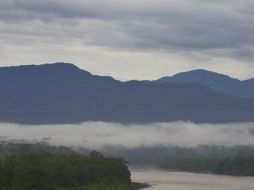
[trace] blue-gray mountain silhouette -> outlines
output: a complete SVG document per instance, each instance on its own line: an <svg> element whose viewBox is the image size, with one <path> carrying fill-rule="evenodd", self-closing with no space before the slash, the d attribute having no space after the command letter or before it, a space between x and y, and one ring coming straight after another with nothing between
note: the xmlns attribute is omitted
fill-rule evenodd
<svg viewBox="0 0 254 190"><path fill-rule="evenodd" d="M237 79L232 78L228 76L205 70L195 70L191 71L179 73L171 77L164 77L156 81L163 83L167 82L182 83L195 83L203 85L212 88L217 91L229 95L241 97L250 99L254 100L254 78L252 79L241 81Z"/></svg>
<svg viewBox="0 0 254 190"><path fill-rule="evenodd" d="M127 123L165 122L182 120L203 123L233 122L254 121L254 102L246 99L228 96L215 91L210 88L197 84L182 84L132 81L122 82L109 77L99 76L93 75L86 71L80 69L74 65L63 63L10 67L4 67L0 68L0 122L8 122L32 124L63 123L74 123L86 121L105 121Z"/></svg>

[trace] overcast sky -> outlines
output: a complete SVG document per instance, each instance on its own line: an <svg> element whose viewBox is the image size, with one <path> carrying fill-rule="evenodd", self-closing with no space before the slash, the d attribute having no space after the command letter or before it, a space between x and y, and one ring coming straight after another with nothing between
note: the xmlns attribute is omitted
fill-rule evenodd
<svg viewBox="0 0 254 190"><path fill-rule="evenodd" d="M73 63L82 68L95 74L104 75L110 75L120 80L139 79L153 79L183 71L201 68L227 74L240 79L254 78L254 0L248 0L70 0L0 0L0 66L47 63L60 61Z"/></svg>

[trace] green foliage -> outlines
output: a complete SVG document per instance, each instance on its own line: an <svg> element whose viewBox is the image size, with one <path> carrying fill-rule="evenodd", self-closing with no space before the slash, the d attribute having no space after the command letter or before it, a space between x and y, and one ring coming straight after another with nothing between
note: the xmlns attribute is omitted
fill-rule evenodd
<svg viewBox="0 0 254 190"><path fill-rule="evenodd" d="M54 155L46 153L40 154L22 154L9 156L1 159L0 162L0 190L75 190L95 190L99 189L110 190L127 190L131 189L130 173L126 165L122 159L114 158L106 158L99 154L92 154L88 156L83 156L75 154L71 155Z"/></svg>
<svg viewBox="0 0 254 190"><path fill-rule="evenodd" d="M76 154L71 149L63 146L51 146L44 142L40 142L32 144L27 142L15 142L17 143L11 142L2 142L4 143L0 143L0 157L4 157L12 155L23 154L28 154L26 153L33 154L37 154L46 153L62 155L71 155Z"/></svg>

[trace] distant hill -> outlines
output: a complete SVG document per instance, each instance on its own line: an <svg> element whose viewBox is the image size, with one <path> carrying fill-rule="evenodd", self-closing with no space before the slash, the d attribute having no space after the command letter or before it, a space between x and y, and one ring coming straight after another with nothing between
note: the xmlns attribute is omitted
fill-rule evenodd
<svg viewBox="0 0 254 190"><path fill-rule="evenodd" d="M66 123L76 123L86 121L105 121L127 123L165 122L182 120L200 123L241 122L254 121L254 102L250 100L230 96L217 92L210 88L197 84L187 84L148 82L132 81L124 82L118 81L110 77L92 75L91 73L80 69L74 65L65 63L55 63L35 66L35 65L11 67L4 67L0 68L0 122L7 122L33 124Z"/></svg>
<svg viewBox="0 0 254 190"><path fill-rule="evenodd" d="M191 71L179 73L171 77L164 77L156 81L162 83L168 82L181 83L194 83L203 85L212 88L217 91L229 95L241 97L250 99L254 100L254 78L249 80L242 81L229 77L229 76L216 73L205 70L193 70Z"/></svg>

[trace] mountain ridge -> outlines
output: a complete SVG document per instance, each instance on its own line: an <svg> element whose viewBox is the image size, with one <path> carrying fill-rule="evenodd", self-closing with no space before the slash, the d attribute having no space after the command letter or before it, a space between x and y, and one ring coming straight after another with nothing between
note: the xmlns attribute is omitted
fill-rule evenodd
<svg viewBox="0 0 254 190"><path fill-rule="evenodd" d="M94 75L73 65L65 63L56 63L54 64L46 64L38 66L21 66L13 68L0 68L0 87L2 91L0 95L0 122L6 122L28 124L76 123L88 121L98 121L128 123L141 123L183 121L190 121L198 123L217 123L240 122L249 122L254 121L254 102L246 99L225 95L217 92L208 87L203 86L199 84L186 84L131 81L122 82L107 76L100 76Z"/></svg>
<svg viewBox="0 0 254 190"><path fill-rule="evenodd" d="M215 72L204 70L190 70L192 71L182 72L172 76L167 77L163 77L157 80L155 80L155 82L164 83L170 82L179 83L192 83L204 85L224 94L254 100L254 78L242 81L231 77L227 75L220 74Z"/></svg>

